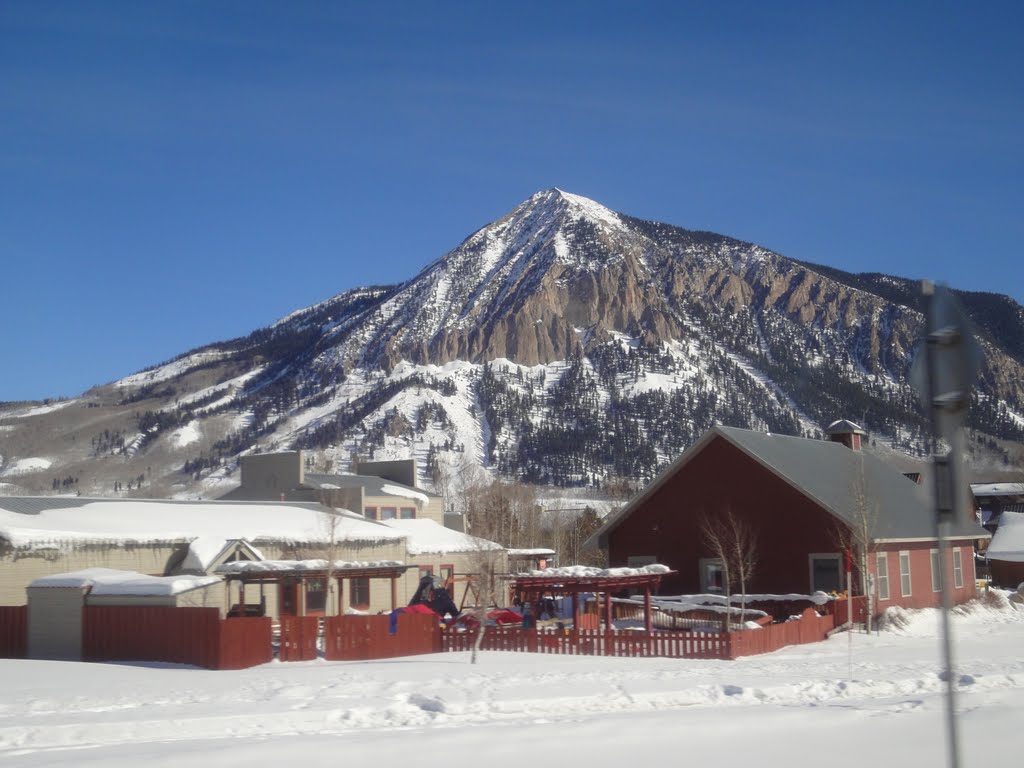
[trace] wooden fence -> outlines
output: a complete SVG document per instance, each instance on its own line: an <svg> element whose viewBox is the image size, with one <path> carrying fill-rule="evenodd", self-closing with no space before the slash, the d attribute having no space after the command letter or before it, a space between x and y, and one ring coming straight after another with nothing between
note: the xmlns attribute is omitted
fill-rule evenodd
<svg viewBox="0 0 1024 768"><path fill-rule="evenodd" d="M836 625L834 615L819 616L814 610L807 608L799 619L777 624L768 624L759 629L740 630L729 633L731 647L729 658L773 652L787 646L823 641Z"/></svg>
<svg viewBox="0 0 1024 768"><path fill-rule="evenodd" d="M135 606L84 606L82 618L82 658L86 661L145 661L189 664L215 669L240 669L268 662L272 659L270 618L242 618L220 619L218 609Z"/></svg>
<svg viewBox="0 0 1024 768"><path fill-rule="evenodd" d="M25 658L27 654L27 606L0 606L0 658L9 658L18 659Z"/></svg>
<svg viewBox="0 0 1024 768"><path fill-rule="evenodd" d="M334 616L325 620L325 658L329 660L368 660L433 653L441 651L441 632L437 615L421 614L398 614L395 634L390 633L390 617L385 615L359 616Z"/></svg>
<svg viewBox="0 0 1024 768"><path fill-rule="evenodd" d="M280 661L304 661L316 659L319 655L317 646L320 624L320 619L315 616L285 616L280 618L280 637L278 657Z"/></svg>
<svg viewBox="0 0 1024 768"><path fill-rule="evenodd" d="M517 627L490 627L485 630L481 650L520 651L546 654L597 655L623 657L657 657L710 659L729 658L729 634L716 632L656 631L649 632L626 630L590 630L524 629ZM472 649L476 641L476 631L445 631L442 635L442 651L466 651Z"/></svg>
<svg viewBox="0 0 1024 768"><path fill-rule="evenodd" d="M853 622L862 624L866 622L867 609L867 598L864 596L857 596L850 599L843 598L834 600L827 604L827 610L831 613L835 620L835 626L841 626L847 624L851 602L853 613Z"/></svg>
<svg viewBox="0 0 1024 768"><path fill-rule="evenodd" d="M822 641L836 625L834 616L819 616L809 608L801 619L779 624L769 624L761 628L728 632L679 631L586 630L524 629L518 627L487 627L480 649L492 651L514 651L555 654L702 659L729 659L778 650L786 646ZM441 635L441 648L446 652L471 650L476 642L476 631L445 631Z"/></svg>

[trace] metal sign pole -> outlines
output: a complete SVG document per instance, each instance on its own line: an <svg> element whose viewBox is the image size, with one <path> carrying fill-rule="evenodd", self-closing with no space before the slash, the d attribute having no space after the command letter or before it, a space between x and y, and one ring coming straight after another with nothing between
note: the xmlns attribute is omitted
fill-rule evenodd
<svg viewBox="0 0 1024 768"><path fill-rule="evenodd" d="M963 449L963 427L970 398L970 391L980 363L980 350L969 331L967 319L951 294L945 290L938 292L930 282L924 282L921 288L927 304L925 337L920 352L923 357L923 366L916 361L912 375L931 420L934 434L948 441L951 451L939 456L937 445L933 455L935 507L935 527L938 544L938 576L941 595L941 634L946 696L946 716L949 765L954 768L960 767L959 735L956 714L956 681L954 671L950 614L952 595L949 540L954 520L964 520L962 455Z"/></svg>

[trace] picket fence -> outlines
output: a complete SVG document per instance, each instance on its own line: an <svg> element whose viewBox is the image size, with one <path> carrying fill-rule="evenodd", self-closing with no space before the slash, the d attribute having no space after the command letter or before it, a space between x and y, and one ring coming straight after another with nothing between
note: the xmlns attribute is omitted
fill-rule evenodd
<svg viewBox="0 0 1024 768"><path fill-rule="evenodd" d="M86 661L141 661L189 664L215 669L241 669L272 661L271 622L269 618L237 618L221 619L217 608L192 608L136 606L84 606L82 617L82 658Z"/></svg>
<svg viewBox="0 0 1024 768"><path fill-rule="evenodd" d="M833 615L819 616L809 608L800 619L778 624L770 624L758 629L735 630L730 632L680 631L646 631L603 629L524 629L520 627L488 627L484 633L480 648L489 651L513 651L554 654L701 659L734 659L739 657L775 651L787 646L822 641L836 625ZM442 650L448 652L472 650L477 640L476 630L445 630L442 634Z"/></svg>
<svg viewBox="0 0 1024 768"><path fill-rule="evenodd" d="M16 659L25 658L27 654L27 606L0 606L0 658L9 658Z"/></svg>

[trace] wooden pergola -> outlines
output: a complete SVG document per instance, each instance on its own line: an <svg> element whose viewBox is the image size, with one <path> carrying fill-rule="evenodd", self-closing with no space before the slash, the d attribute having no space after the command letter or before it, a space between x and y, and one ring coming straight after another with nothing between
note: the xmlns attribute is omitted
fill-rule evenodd
<svg viewBox="0 0 1024 768"><path fill-rule="evenodd" d="M390 580L391 610L397 609L397 582L413 565L346 566L331 568L310 568L298 565L303 561L295 561L297 568L281 567L288 561L276 561L275 567L259 568L259 563L246 563L245 570L232 570L223 566L214 571L225 579L230 601L231 583L236 582L239 586L239 611L246 616L246 586L253 584L260 584L260 601L252 606L265 604L263 586L271 584L281 587L287 585L297 585L304 590L307 582L318 580L325 584L329 576L337 583L337 615L344 615L344 581L359 578Z"/></svg>
<svg viewBox="0 0 1024 768"><path fill-rule="evenodd" d="M605 627L612 628L612 615L611 602L612 594L623 590L644 591L644 629L649 633L652 629L651 596L660 585L661 578L676 572L666 571L661 573L651 573L627 575L584 576L536 575L510 575L510 587L516 597L524 603L536 604L543 596L571 596L573 608L573 627L579 627L580 609L579 594L592 593L601 601Z"/></svg>

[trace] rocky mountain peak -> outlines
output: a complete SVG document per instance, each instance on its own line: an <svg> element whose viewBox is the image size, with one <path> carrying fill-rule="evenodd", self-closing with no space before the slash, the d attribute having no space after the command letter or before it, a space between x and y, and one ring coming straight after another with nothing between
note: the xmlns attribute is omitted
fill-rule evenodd
<svg viewBox="0 0 1024 768"><path fill-rule="evenodd" d="M434 469L469 459L506 476L559 485L597 485L610 477L649 478L715 423L815 436L837 417L856 418L879 444L916 456L925 451L927 426L906 374L922 324L912 281L881 275L855 275L786 258L749 242L618 214L587 198L555 188L539 191L401 284L351 290L239 339L210 345L57 406L0 413L6 447L0 460L0 483L33 491L78 487L79 477L95 479L81 490L101 494L117 479L132 489L157 481L213 495L216 483L229 483L236 456L247 452L303 448L335 467L345 467L352 454L381 459L415 456ZM970 416L971 448L1008 465L1024 451L1024 314L1015 301L986 294L960 295L981 332L985 358ZM25 470L44 463L48 474L37 476Z"/></svg>

